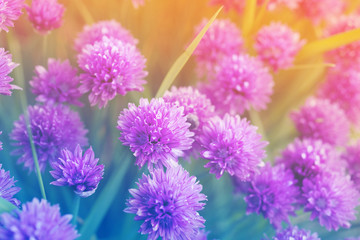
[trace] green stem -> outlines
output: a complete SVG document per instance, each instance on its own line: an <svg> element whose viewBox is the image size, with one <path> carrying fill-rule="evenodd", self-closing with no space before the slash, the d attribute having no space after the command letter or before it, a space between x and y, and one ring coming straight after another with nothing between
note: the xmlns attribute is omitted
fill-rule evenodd
<svg viewBox="0 0 360 240"><path fill-rule="evenodd" d="M76 227L77 225L77 219L80 207L80 202L81 198L80 196L76 194L75 196L74 203L73 217L72 221L74 226Z"/></svg>

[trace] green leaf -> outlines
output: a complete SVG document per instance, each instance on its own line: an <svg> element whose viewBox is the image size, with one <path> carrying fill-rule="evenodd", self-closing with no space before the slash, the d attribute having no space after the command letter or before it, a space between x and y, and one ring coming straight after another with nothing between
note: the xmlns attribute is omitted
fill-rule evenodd
<svg viewBox="0 0 360 240"><path fill-rule="evenodd" d="M0 214L2 213L14 211L12 210L17 209L17 207L8 201L1 197L0 198Z"/></svg>

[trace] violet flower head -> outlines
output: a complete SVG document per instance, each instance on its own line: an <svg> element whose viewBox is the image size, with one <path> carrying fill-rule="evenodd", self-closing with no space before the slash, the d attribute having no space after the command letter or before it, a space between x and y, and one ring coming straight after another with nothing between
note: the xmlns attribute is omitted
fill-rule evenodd
<svg viewBox="0 0 360 240"><path fill-rule="evenodd" d="M29 20L33 25L36 30L41 34L47 34L51 31L60 27L61 27L63 20L63 15L66 8L56 0L32 0L31 6L25 6L28 14Z"/></svg>
<svg viewBox="0 0 360 240"><path fill-rule="evenodd" d="M267 104L270 100L270 97L273 92L273 78L269 71L259 59L251 57L245 53L240 55L232 55L223 59L215 69L215 77L208 85L204 85L200 90L207 95L215 106L217 111L221 114L229 113L233 115L236 114L243 114L245 110L249 110L253 108L258 111L266 108Z"/></svg>
<svg viewBox="0 0 360 240"><path fill-rule="evenodd" d="M15 186L15 184L14 177L10 177L10 172L3 169L2 168L2 164L0 164L0 197L8 201L17 206L19 206L20 202L18 199L12 197L22 189L20 188Z"/></svg>
<svg viewBox="0 0 360 240"><path fill-rule="evenodd" d="M79 106L83 106L79 99L81 95L79 88L80 81L77 75L77 70L71 66L68 60L62 62L58 60L50 58L48 61L48 69L46 70L43 66L39 66L39 65L35 67L35 75L30 83L32 87L32 92L37 96L36 100L40 102L45 102L66 103L73 104Z"/></svg>
<svg viewBox="0 0 360 240"><path fill-rule="evenodd" d="M324 141L313 139L295 139L295 141L287 146L287 148L283 151L281 156L277 160L278 163L284 164L286 168L291 170L298 182L298 186L302 187L302 183L305 178L312 179L326 170L337 171L345 170L345 163L340 160L340 153L332 145L322 142Z"/></svg>
<svg viewBox="0 0 360 240"><path fill-rule="evenodd" d="M199 215L198 211L202 210L205 204L206 196L201 193L202 187L194 176L189 176L188 172L179 165L178 166L167 169L165 173L163 169L156 169L148 175L144 174L137 184L139 189L130 189L129 191L132 196L127 202L127 207L124 212L136 214L135 220L140 221L144 221L139 230L140 234L148 234L148 239L157 239L160 237L165 240L195 239L199 232L200 228L204 228L205 219Z"/></svg>
<svg viewBox="0 0 360 240"><path fill-rule="evenodd" d="M234 176L244 181L250 180L252 176L259 172L258 166L264 165L262 161L266 156L264 148L267 144L267 142L261 140L261 135L256 132L257 127L251 125L246 118L241 119L238 115L232 116L226 114L223 119L217 116L212 118L208 121L208 124L203 127L201 136L197 139L203 150L201 154L203 158L209 161L204 167L210 168L210 173L216 174L216 178L220 178L226 170L231 176Z"/></svg>
<svg viewBox="0 0 360 240"><path fill-rule="evenodd" d="M346 161L348 165L348 169L347 170L350 176L351 176L351 180L353 181L355 186L359 191L360 193L360 142L359 140L356 144L348 146L345 152L342 156L342 158Z"/></svg>
<svg viewBox="0 0 360 240"><path fill-rule="evenodd" d="M253 213L262 214L265 218L269 219L270 223L276 228L280 228L282 221L289 223L289 215L295 215L297 199L299 195L299 190L296 185L296 181L293 176L290 170L285 169L284 165L278 165L273 167L268 163L261 169L259 174L255 175L251 182L251 184L246 194L245 200L247 204L247 214Z"/></svg>
<svg viewBox="0 0 360 240"><path fill-rule="evenodd" d="M279 232L271 239L274 240L290 240L288 239L295 240L320 240L316 232L312 234L311 232L304 229L300 229L296 226L291 226Z"/></svg>
<svg viewBox="0 0 360 240"><path fill-rule="evenodd" d="M13 78L9 76L13 69L19 65L13 62L12 61L12 55L7 52L4 48L0 48L0 94L2 95L6 95L10 96L12 94L11 90L16 89L22 89L14 85L13 85L9 83L13 81Z"/></svg>
<svg viewBox="0 0 360 240"><path fill-rule="evenodd" d="M45 240L49 239L54 240L73 240L80 236L78 234L70 222L72 215L67 215L61 216L60 209L58 205L51 206L47 201L43 199L40 201L35 198L31 201L22 205L22 210L17 209L12 213L4 213L0 215L0 239L30 239Z"/></svg>
<svg viewBox="0 0 360 240"><path fill-rule="evenodd" d="M3 30L7 32L9 31L8 27L14 27L14 23L13 22L17 20L20 16L22 13L22 9L25 5L24 4L24 0L2 0L0 3L0 33L2 29Z"/></svg>
<svg viewBox="0 0 360 240"><path fill-rule="evenodd" d="M194 134L189 129L190 125L183 113L183 107L178 107L166 102L162 99L152 99L150 103L147 99L142 98L138 107L132 103L128 103L128 109L124 109L119 116L117 128L120 130L120 140L125 146L129 146L131 150L136 158L136 164L141 167L147 163L150 170L154 166L159 167L165 166L169 167L177 165L178 157L184 156L184 151L190 149L194 140L192 138Z"/></svg>
<svg viewBox="0 0 360 240"><path fill-rule="evenodd" d="M82 146L87 145L87 139L85 136L87 132L77 112L72 111L68 106L48 104L46 105L37 105L28 107L27 111L30 121L30 128L32 132L33 141L37 152L40 169L44 170L48 162L51 163L59 158L61 149L66 148L72 151L78 143ZM24 166L30 170L34 170L34 162L24 115L21 115L19 119L14 123L14 127L9 137L14 141L14 145L18 147L13 153L16 155L21 155L18 161L20 163L24 163Z"/></svg>
<svg viewBox="0 0 360 240"><path fill-rule="evenodd" d="M147 71L144 71L146 59L141 54L137 48L132 44L123 42L118 39L103 37L101 41L97 41L92 45L86 45L78 56L78 63L83 72L80 76L82 83L81 89L84 93L90 91L89 100L92 107L98 104L99 108L105 107L110 99L111 101L118 94L124 95L129 91L143 91L143 85L146 81L144 79L147 75Z"/></svg>
<svg viewBox="0 0 360 240"><path fill-rule="evenodd" d="M241 0L210 0L210 5L219 5L224 6L225 11L229 11L232 9L236 11L238 13L242 13L243 10L245 6L245 2L247 1Z"/></svg>
<svg viewBox="0 0 360 240"><path fill-rule="evenodd" d="M350 221L355 220L356 208L359 204L360 194L359 194L349 176L337 173L326 172L311 179L304 179L302 190L303 196L307 201L305 205L304 211L311 212L311 220L318 218L320 225L324 226L328 231L337 230L341 227L346 228L350 228Z"/></svg>
<svg viewBox="0 0 360 240"><path fill-rule="evenodd" d="M295 57L298 52L305 43L305 41L300 39L300 34L294 31L286 25L279 22L272 22L271 24L260 29L256 36L256 41L254 47L259 57L262 61L266 63L275 71L288 68L292 66Z"/></svg>
<svg viewBox="0 0 360 240"><path fill-rule="evenodd" d="M301 0L299 8L303 15L310 19L313 23L318 24L323 20L327 20L331 19L331 18L339 15L344 11L345 7L345 1L343 0L320 0L322 1L314 0Z"/></svg>
<svg viewBox="0 0 360 240"><path fill-rule="evenodd" d="M99 160L98 158L95 158L94 153L91 147L83 154L80 145L78 144L75 149L73 153L67 149L63 149L59 158L58 161L53 161L51 164L53 171L50 171L51 175L57 180L50 183L57 186L69 186L73 188L75 193L82 197L88 197L94 193L99 183L103 176L104 170L104 165L97 165Z"/></svg>
<svg viewBox="0 0 360 240"><path fill-rule="evenodd" d="M291 113L291 117L294 122L296 127L300 134L304 138L310 138L319 139L325 142L335 146L340 145L344 145L348 141L350 128L350 124L344 112L337 104L333 103L326 99L321 99L312 97L307 100L305 104L300 110Z"/></svg>
<svg viewBox="0 0 360 240"><path fill-rule="evenodd" d="M133 37L130 32L126 29L118 22L114 20L109 20L105 21L100 21L92 25L88 25L83 28L82 32L80 32L75 40L75 50L81 53L82 48L86 46L87 44L94 45L94 42L101 41L104 36L111 38L117 39L125 43L129 43L135 46L139 41Z"/></svg>

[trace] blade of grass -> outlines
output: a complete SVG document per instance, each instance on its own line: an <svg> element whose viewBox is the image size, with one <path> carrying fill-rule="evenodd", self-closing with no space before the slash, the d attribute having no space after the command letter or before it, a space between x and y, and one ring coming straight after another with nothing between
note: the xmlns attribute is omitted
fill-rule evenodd
<svg viewBox="0 0 360 240"><path fill-rule="evenodd" d="M165 92L171 85L177 76L188 60L207 31L222 9L224 7L220 7L217 11L211 18L209 21L195 38L186 49L183 54L180 55L176 60L174 64L173 64L163 80L159 89L157 92L156 96L157 98L162 96Z"/></svg>
<svg viewBox="0 0 360 240"><path fill-rule="evenodd" d="M257 2L256 0L246 0L246 4L245 7L243 20L242 25L242 32L244 36L247 36L250 32L251 31L254 24Z"/></svg>
<svg viewBox="0 0 360 240"><path fill-rule="evenodd" d="M3 213L7 212L11 212L12 210L17 209L17 207L8 201L1 197L0 198L0 214Z"/></svg>

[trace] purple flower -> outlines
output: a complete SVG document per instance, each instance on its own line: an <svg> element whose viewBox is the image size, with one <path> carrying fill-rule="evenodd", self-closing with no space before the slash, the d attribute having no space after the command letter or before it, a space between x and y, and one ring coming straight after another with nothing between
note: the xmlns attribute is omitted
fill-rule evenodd
<svg viewBox="0 0 360 240"><path fill-rule="evenodd" d="M289 223L289 215L295 215L295 211L296 209L294 205L297 203L297 199L299 195L299 190L296 185L296 181L293 176L290 170L285 169L284 165L279 165L272 167L267 163L253 179L249 188L246 192L245 200L247 204L247 214L254 213L261 214L271 222L276 228L280 228L283 220Z"/></svg>
<svg viewBox="0 0 360 240"><path fill-rule="evenodd" d="M88 25L84 27L82 32L80 32L75 40L75 47L76 51L81 52L82 48L86 46L87 44L94 45L94 42L101 41L104 36L111 38L117 39L125 43L129 43L135 46L139 41L133 37L130 32L121 26L121 24L114 20L109 20L107 21L100 21L92 25Z"/></svg>
<svg viewBox="0 0 360 240"><path fill-rule="evenodd" d="M19 65L13 62L12 61L12 55L7 52L4 48L0 48L0 94L9 96L12 94L11 90L16 89L22 89L18 87L9 83L13 81L13 77L8 76L12 71L12 70Z"/></svg>
<svg viewBox="0 0 360 240"><path fill-rule="evenodd" d="M300 229L296 226L291 226L279 232L271 239L276 240L290 240L288 239L295 240L320 240L320 239L317 234L318 233L313 233L313 234L309 231L304 230L306 229Z"/></svg>
<svg viewBox="0 0 360 240"><path fill-rule="evenodd" d="M340 160L340 153L332 145L322 142L324 141L313 139L295 139L295 141L287 146L287 148L283 151L281 157L277 158L277 162L285 165L288 170L290 168L298 182L298 186L302 187L302 183L305 178L313 178L319 174L326 170L330 170L334 171L336 170L340 171L345 169L345 163Z"/></svg>
<svg viewBox="0 0 360 240"><path fill-rule="evenodd" d="M57 2L57 0L32 0L31 6L25 6L29 17L29 21L33 24L34 28L41 34L48 34L52 30L59 28L62 24L62 20L65 9L63 5Z"/></svg>
<svg viewBox="0 0 360 240"><path fill-rule="evenodd" d="M136 163L140 168L147 163L150 170L154 166L159 167L165 166L168 167L175 166L178 158L184 156L184 151L190 149L194 140L191 137L195 134L189 131L190 124L187 120L183 113L183 107L177 107L161 99L152 99L150 103L147 99L140 99L140 103L138 107L133 103L129 103L128 108L123 110L118 119L118 128L120 131L120 140L125 146L129 146L131 150L136 158Z"/></svg>
<svg viewBox="0 0 360 240"><path fill-rule="evenodd" d="M15 21L19 18L22 13L22 11L21 11L24 6L24 0L3 0L0 2L0 32L2 31L1 30L5 30L7 32L9 31L8 27L14 27L14 25L13 21Z"/></svg>
<svg viewBox="0 0 360 240"><path fill-rule="evenodd" d="M8 213L3 213L0 217L0 239L30 239L45 240L49 239L54 240L71 240L76 239L79 235L72 225L69 223L72 217L71 215L67 215L61 216L60 209L58 205L51 206L47 201L43 199L40 201L34 197L33 202L29 202L22 205L22 210L15 210L12 214Z"/></svg>
<svg viewBox="0 0 360 240"><path fill-rule="evenodd" d="M135 220L140 221L144 221L139 230L140 234L148 234L148 239L157 239L160 237L165 240L195 239L200 229L204 227L204 218L199 215L198 211L203 209L204 205L203 201L207 200L205 195L201 193L202 187L196 180L196 178L192 176L179 165L168 169L165 173L163 169L156 169L148 175L144 174L137 184L140 189L130 189L129 191L132 196L127 202L127 207L124 212L136 214Z"/></svg>
<svg viewBox="0 0 360 240"><path fill-rule="evenodd" d="M113 99L118 94L124 95L129 91L143 91L142 85L146 82L143 78L147 76L147 71L144 71L146 59L141 54L133 44L125 43L119 40L112 38L103 37L101 41L94 42L94 45L86 45L78 56L78 63L83 72L80 76L82 83L81 89L85 92L90 91L89 100L92 106L98 104L100 108L106 106L108 101Z"/></svg>
<svg viewBox="0 0 360 240"><path fill-rule="evenodd" d="M350 124L344 112L337 104L333 103L326 99L309 98L304 105L299 111L291 113L291 117L294 122L297 129L302 137L308 138L319 139L323 141L332 145L344 145L348 141L350 128Z"/></svg>
<svg viewBox="0 0 360 240"><path fill-rule="evenodd" d="M32 87L32 92L37 96L36 100L40 102L70 103L75 105L82 106L82 103L77 99L81 97L81 94L79 88L80 79L77 76L77 70L71 66L68 60L63 62L50 58L48 61L48 71L42 66L35 66L35 75L30 83Z"/></svg>
<svg viewBox="0 0 360 240"><path fill-rule="evenodd" d="M10 177L10 172L3 169L2 168L2 164L0 164L0 197L1 197L6 200L17 206L19 206L20 202L18 199L12 197L22 189L18 187L15 187L15 182L13 177Z"/></svg>
<svg viewBox="0 0 360 240"><path fill-rule="evenodd" d="M310 19L313 23L318 24L323 20L328 20L339 15L344 11L345 7L345 1L341 0L320 0L322 1L314 0L301 0L299 8L303 15L304 15Z"/></svg>
<svg viewBox="0 0 360 240"><path fill-rule="evenodd" d="M228 113L233 114L243 114L245 110L250 110L251 107L257 110L265 109L267 104L270 100L274 83L272 76L261 61L246 54L239 55L232 55L223 59L215 69L215 78L210 81L210 84L206 85L202 90L212 101L218 111L222 114Z"/></svg>
<svg viewBox="0 0 360 240"><path fill-rule="evenodd" d="M294 31L286 25L279 22L273 22L269 25L261 28L258 32L256 36L256 41L254 47L260 59L266 63L275 71L288 68L292 66L293 61L297 53L300 49L305 43L305 41L300 39L300 34Z"/></svg>
<svg viewBox="0 0 360 240"><path fill-rule="evenodd" d="M97 165L99 160L99 159L94 157L94 153L91 147L87 150L83 157L81 146L78 144L75 149L74 153L73 153L67 149L63 149L59 158L58 161L54 161L50 164L54 170L50 172L52 176L57 180L50 183L57 186L69 186L73 188L76 194L82 197L88 197L94 193L103 175L104 169L104 165Z"/></svg>
<svg viewBox="0 0 360 240"><path fill-rule="evenodd" d="M354 145L352 145L347 147L345 152L342 156L345 161L346 161L348 165L348 169L347 169L355 186L359 191L360 193L360 141L359 141Z"/></svg>
<svg viewBox="0 0 360 240"><path fill-rule="evenodd" d="M330 231L339 229L339 227L349 228L351 225L349 221L355 220L356 218L355 214L356 212L355 208L359 205L359 200L360 196L349 176L345 176L338 173L326 172L317 176L313 180L307 179L304 180L302 189L303 193L303 197L307 200L304 210L307 212L311 212L311 220L318 218L321 225L326 227Z"/></svg>
<svg viewBox="0 0 360 240"><path fill-rule="evenodd" d="M87 139L85 135L87 132L77 112L72 111L68 106L47 104L48 105L37 105L28 107L27 111L30 121L30 128L32 132L33 140L36 150L41 170L44 170L48 162L53 162L59 157L61 149L66 148L70 149L71 151L75 148L76 144L87 145ZM18 121L14 122L14 128L10 134L10 138L15 141L14 145L19 147L12 153L22 156L17 160L30 170L34 170L34 162L25 120L24 115L21 115Z"/></svg>
<svg viewBox="0 0 360 240"><path fill-rule="evenodd" d="M210 168L210 173L216 174L216 178L220 178L226 170L231 176L235 176L243 181L249 180L252 176L258 172L258 166L263 164L262 159L265 159L265 152L264 148L267 144L267 142L261 141L261 135L256 133L257 127L251 125L245 118L241 120L238 115L232 116L226 114L224 118L221 118L217 116L212 118L208 121L208 124L203 127L201 136L197 138L203 149L201 156L210 161L204 166Z"/></svg>

